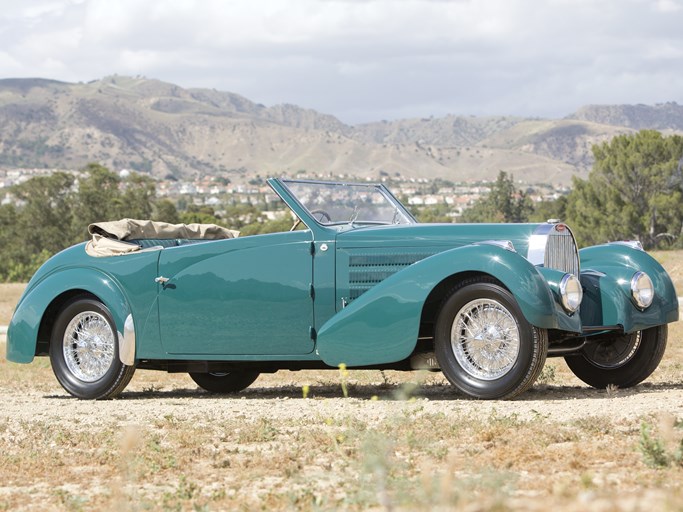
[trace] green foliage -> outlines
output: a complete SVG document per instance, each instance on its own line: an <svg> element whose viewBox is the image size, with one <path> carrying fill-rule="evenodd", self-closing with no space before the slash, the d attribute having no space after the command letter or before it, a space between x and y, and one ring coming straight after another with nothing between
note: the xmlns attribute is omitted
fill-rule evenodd
<svg viewBox="0 0 683 512"><path fill-rule="evenodd" d="M453 218L448 214L451 212L451 208L446 204L437 205L414 208L412 212L418 221L422 223L449 223L453 222Z"/></svg>
<svg viewBox="0 0 683 512"><path fill-rule="evenodd" d="M644 421L641 425L640 439L638 448L642 455L645 463L649 466L655 468L667 468L673 466L683 467L683 437L676 443L672 438L668 444L660 436L656 436L652 433L653 427ZM666 430L680 429L682 425L681 422L673 421L668 425ZM667 444L671 445L674 444L674 448L667 448Z"/></svg>
<svg viewBox="0 0 683 512"><path fill-rule="evenodd" d="M213 224L224 225L220 217L216 215L215 210L209 206L202 206L190 205L187 210L180 214L180 222L187 224L195 223L204 224Z"/></svg>
<svg viewBox="0 0 683 512"><path fill-rule="evenodd" d="M490 193L472 207L464 212L461 218L461 222L473 222L477 223L492 222L503 222L507 223L526 222L533 211L533 207L530 198L522 191L515 189L513 177L501 170L497 179L491 187Z"/></svg>
<svg viewBox="0 0 683 512"><path fill-rule="evenodd" d="M169 199L163 199L155 201L154 205L154 210L151 218L154 220L175 224L181 222L180 216L175 205Z"/></svg>
<svg viewBox="0 0 683 512"><path fill-rule="evenodd" d="M73 244L84 241L87 234L86 229L89 223L126 218L151 218L154 211L161 212L173 221L179 217L172 204L162 203L159 210L154 209L155 193L155 184L149 177L133 174L123 182L118 176L99 164L89 164L83 171L85 175L77 180L70 174L58 172L48 176L36 177L12 188L11 192L18 201L19 206L9 205L0 206L0 281L26 281L49 256Z"/></svg>
<svg viewBox="0 0 683 512"><path fill-rule="evenodd" d="M550 219L566 220L567 196L560 196L558 199L554 200L540 202L534 206L534 210L529 219L530 222L545 222Z"/></svg>
<svg viewBox="0 0 683 512"><path fill-rule="evenodd" d="M273 233L287 231L292 227L293 221L289 218L285 218L278 220L268 220L261 222L255 222L247 225L240 229L241 236L247 236L251 235Z"/></svg>
<svg viewBox="0 0 683 512"><path fill-rule="evenodd" d="M150 177L138 174L131 174L123 184L123 191L121 195L119 211L115 217L120 218L127 217L137 219L151 219L153 210L153 203L155 199L156 189L154 182Z"/></svg>
<svg viewBox="0 0 683 512"><path fill-rule="evenodd" d="M581 244L588 245L610 241L628 239L638 239L646 249L669 244L680 236L683 218L683 137L676 135L665 137L657 131L644 130L632 135L622 135L615 137L609 142L594 146L595 164L587 180L573 179L573 192L569 195L566 207L566 219L572 226Z"/></svg>

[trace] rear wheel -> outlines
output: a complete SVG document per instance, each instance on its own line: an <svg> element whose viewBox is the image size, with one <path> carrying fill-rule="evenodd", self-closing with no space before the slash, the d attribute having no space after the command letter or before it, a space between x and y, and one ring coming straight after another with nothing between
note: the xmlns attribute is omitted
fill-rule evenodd
<svg viewBox="0 0 683 512"><path fill-rule="evenodd" d="M469 396L481 399L496 399L511 398L527 390L537 378L545 362L548 348L547 331L536 328L528 323L511 293L491 279L483 278L466 281L456 287L444 301L437 319L435 334L435 350L437 359L444 374L453 385Z"/></svg>
<svg viewBox="0 0 683 512"><path fill-rule="evenodd" d="M666 349L668 334L667 324L589 344L583 348L580 354L565 357L565 361L573 373L585 383L597 388L605 388L611 384L621 388L633 387L649 377L659 365Z"/></svg>
<svg viewBox="0 0 683 512"><path fill-rule="evenodd" d="M64 389L76 397L86 399L106 399L118 396L128 384L134 373L136 367L124 365L119 358L118 335L111 315L106 306L97 300L87 297L77 297L66 304L59 313L52 332L49 351L52 368L57 379Z"/></svg>
<svg viewBox="0 0 683 512"><path fill-rule="evenodd" d="M198 386L207 391L214 393L222 394L235 393L243 390L250 386L259 376L259 372L251 371L233 371L229 372L195 373L189 373L190 376Z"/></svg>

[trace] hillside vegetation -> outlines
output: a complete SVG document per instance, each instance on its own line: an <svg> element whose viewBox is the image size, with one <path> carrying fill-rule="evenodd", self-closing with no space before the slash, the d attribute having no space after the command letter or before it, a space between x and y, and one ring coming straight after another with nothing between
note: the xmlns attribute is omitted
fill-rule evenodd
<svg viewBox="0 0 683 512"><path fill-rule="evenodd" d="M273 175L301 170L349 174L360 177L398 174L415 178L442 178L451 180L494 179L501 169L524 181L569 184L571 175L586 176L593 162L590 147L618 135L649 127L670 131L683 130L683 108L677 105L586 107L567 119L546 120L499 116L479 117L449 115L441 118L404 119L349 126L330 115L292 105L263 106L233 93L202 89L188 89L151 79L114 76L91 82L74 84L40 79L0 79L0 167L41 167L75 169L95 161L114 170L133 169L159 177L186 178L200 173L224 175L236 183L256 174Z"/></svg>

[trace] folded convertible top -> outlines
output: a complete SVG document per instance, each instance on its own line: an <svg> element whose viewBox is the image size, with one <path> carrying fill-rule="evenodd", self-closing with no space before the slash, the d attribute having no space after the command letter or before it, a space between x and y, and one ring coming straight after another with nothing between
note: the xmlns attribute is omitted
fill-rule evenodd
<svg viewBox="0 0 683 512"><path fill-rule="evenodd" d="M85 250L89 255L98 257L105 256L122 255L141 250L141 245L134 243L130 243L131 240L156 239L162 240L173 239L211 240L234 238L240 233L214 224L173 224L148 220L124 219L116 221L102 222L90 224L87 229L92 239L86 244Z"/></svg>

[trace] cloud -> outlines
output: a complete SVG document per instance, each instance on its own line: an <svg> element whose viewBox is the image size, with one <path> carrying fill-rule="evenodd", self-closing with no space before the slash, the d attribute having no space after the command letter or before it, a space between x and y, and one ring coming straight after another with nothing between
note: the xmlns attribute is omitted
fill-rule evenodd
<svg viewBox="0 0 683 512"><path fill-rule="evenodd" d="M262 104L289 102L333 114L348 122L447 114L510 114L560 117L587 103L682 101L681 87L683 10L680 0L549 0L542 2L527 0L431 1L427 0L290 0L145 0L26 0L20 3L0 0L0 33L2 70L15 76L42 76L70 81L89 80L116 73L146 75L190 87L207 87L236 92Z"/></svg>

